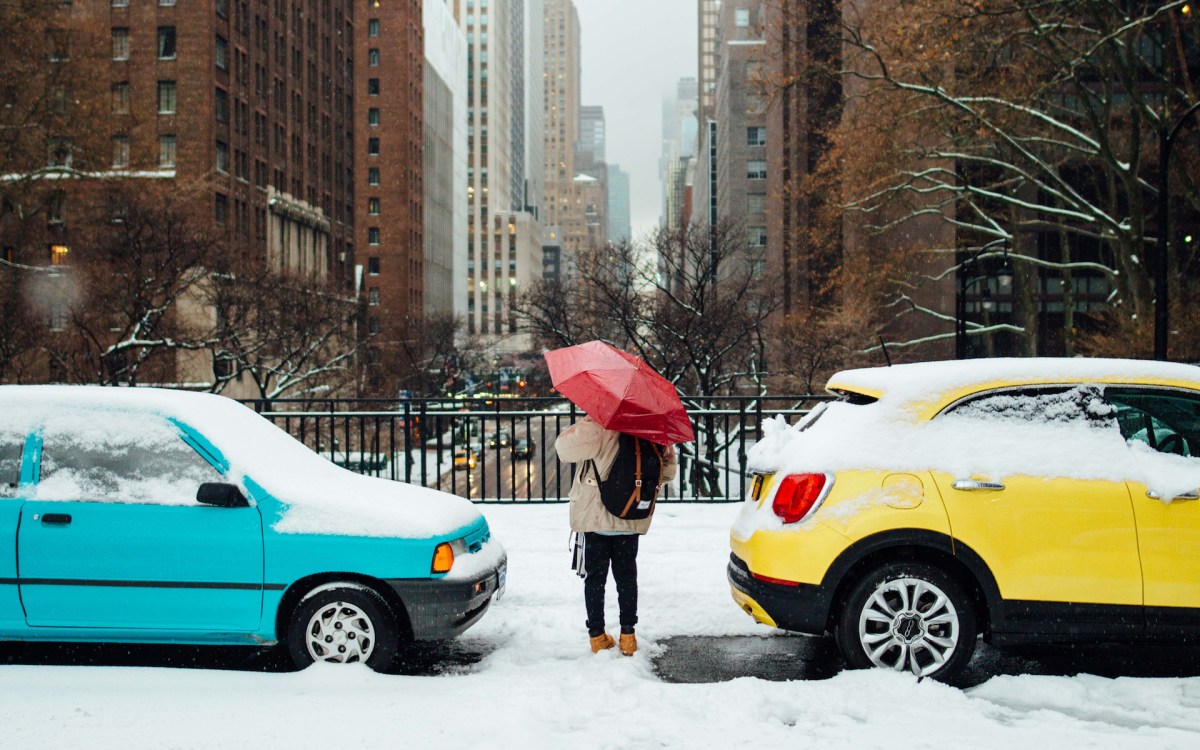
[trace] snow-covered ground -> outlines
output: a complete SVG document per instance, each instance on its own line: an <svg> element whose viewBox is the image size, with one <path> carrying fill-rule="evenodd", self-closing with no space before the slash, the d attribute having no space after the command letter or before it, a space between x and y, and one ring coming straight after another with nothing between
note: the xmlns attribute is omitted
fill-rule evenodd
<svg viewBox="0 0 1200 750"><path fill-rule="evenodd" d="M735 506L662 505L640 555L642 651L630 659L611 651L594 656L587 650L580 580L568 568L566 505L484 508L509 554L508 592L463 639L489 654L478 664L432 677L378 675L359 667L318 666L294 674L163 668L0 666L0 747L6 750L180 748L421 748L438 747L528 748L793 747L842 748L1200 748L1200 679L999 676L966 691L883 671L845 672L824 681L776 683L749 677L716 684L665 684L653 674L651 658L660 640L673 635L768 635L732 604L724 578L729 527L739 509ZM616 603L610 583L608 610L615 631Z"/></svg>

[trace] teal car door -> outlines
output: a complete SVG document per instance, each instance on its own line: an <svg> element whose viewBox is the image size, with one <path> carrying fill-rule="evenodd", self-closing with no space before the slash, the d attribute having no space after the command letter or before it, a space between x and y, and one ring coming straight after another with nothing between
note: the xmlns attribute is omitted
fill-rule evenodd
<svg viewBox="0 0 1200 750"><path fill-rule="evenodd" d="M15 544L21 505L21 459L27 438L25 432L0 427L0 630L8 630L25 625L17 585Z"/></svg>
<svg viewBox="0 0 1200 750"><path fill-rule="evenodd" d="M195 500L200 483L224 481L219 471L182 439L178 428L157 415L116 413L101 415L89 414L47 420L42 437L36 491L22 506L18 536L18 562L20 594L28 626L120 630L176 630L231 633L256 630L261 620L263 572L262 520L256 507L214 507Z"/></svg>

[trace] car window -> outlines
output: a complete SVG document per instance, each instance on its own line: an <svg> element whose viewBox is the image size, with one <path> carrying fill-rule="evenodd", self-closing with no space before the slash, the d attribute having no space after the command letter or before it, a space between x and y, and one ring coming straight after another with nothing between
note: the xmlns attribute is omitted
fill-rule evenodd
<svg viewBox="0 0 1200 750"><path fill-rule="evenodd" d="M1171 391L1124 389L1109 389L1106 393L1107 400L1114 405L1122 435L1127 441L1140 442L1159 452L1184 456L1200 456L1200 395L1192 395Z"/></svg>
<svg viewBox="0 0 1200 750"><path fill-rule="evenodd" d="M959 402L948 409L944 414L959 417L1016 421L1031 423L1075 424L1108 428L1112 426L1114 408L1104 400L1100 387L1092 384L1085 385L1011 389L987 393Z"/></svg>
<svg viewBox="0 0 1200 750"><path fill-rule="evenodd" d="M0 498L15 497L20 477L20 463L25 440L25 435L14 432L0 431Z"/></svg>
<svg viewBox="0 0 1200 750"><path fill-rule="evenodd" d="M174 505L194 504L200 483L222 481L222 475L180 438L177 428L156 415L86 414L48 419L44 432L41 467L37 498L41 500L71 500Z"/></svg>

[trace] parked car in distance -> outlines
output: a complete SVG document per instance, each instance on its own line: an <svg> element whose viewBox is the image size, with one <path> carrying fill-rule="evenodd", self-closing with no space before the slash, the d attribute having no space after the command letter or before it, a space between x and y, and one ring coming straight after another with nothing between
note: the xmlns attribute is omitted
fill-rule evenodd
<svg viewBox="0 0 1200 750"><path fill-rule="evenodd" d="M535 445L526 437L518 437L512 442L511 449L511 454L514 459L528 459L532 458L535 452Z"/></svg>
<svg viewBox="0 0 1200 750"><path fill-rule="evenodd" d="M757 621L791 631L832 635L848 666L886 668L949 680L969 661L979 636L995 644L1168 637L1183 642L1200 631L1200 576L1195 543L1200 534L1200 367L1133 360L1046 359L988 360L913 364L837 373L826 386L841 400L819 407L793 427L778 421L748 455L754 478L749 498L732 530L728 577L736 603Z"/></svg>
<svg viewBox="0 0 1200 750"><path fill-rule="evenodd" d="M506 555L481 514L464 499L434 490L355 474L316 454L252 410L221 396L156 389L58 386L0 386L0 640L172 643L285 647L295 664L360 662L383 669L408 642L453 638L479 620L505 587Z"/></svg>

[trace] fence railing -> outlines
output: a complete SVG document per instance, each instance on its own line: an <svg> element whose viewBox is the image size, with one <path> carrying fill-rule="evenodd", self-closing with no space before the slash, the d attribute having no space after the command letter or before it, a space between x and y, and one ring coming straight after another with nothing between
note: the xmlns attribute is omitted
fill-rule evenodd
<svg viewBox="0 0 1200 750"><path fill-rule="evenodd" d="M244 402L329 460L358 473L435 488L483 503L541 503L565 501L571 485L574 466L560 464L553 447L557 434L584 415L572 404L561 398L511 398L507 399L414 399L406 400L356 399L304 399L248 400ZM679 477L659 496L662 502L732 502L744 499L747 485L747 450L760 438L763 419L781 413L792 421L828 396L789 395L764 397L697 397L684 399L696 433L696 442L677 446L680 463Z"/></svg>

